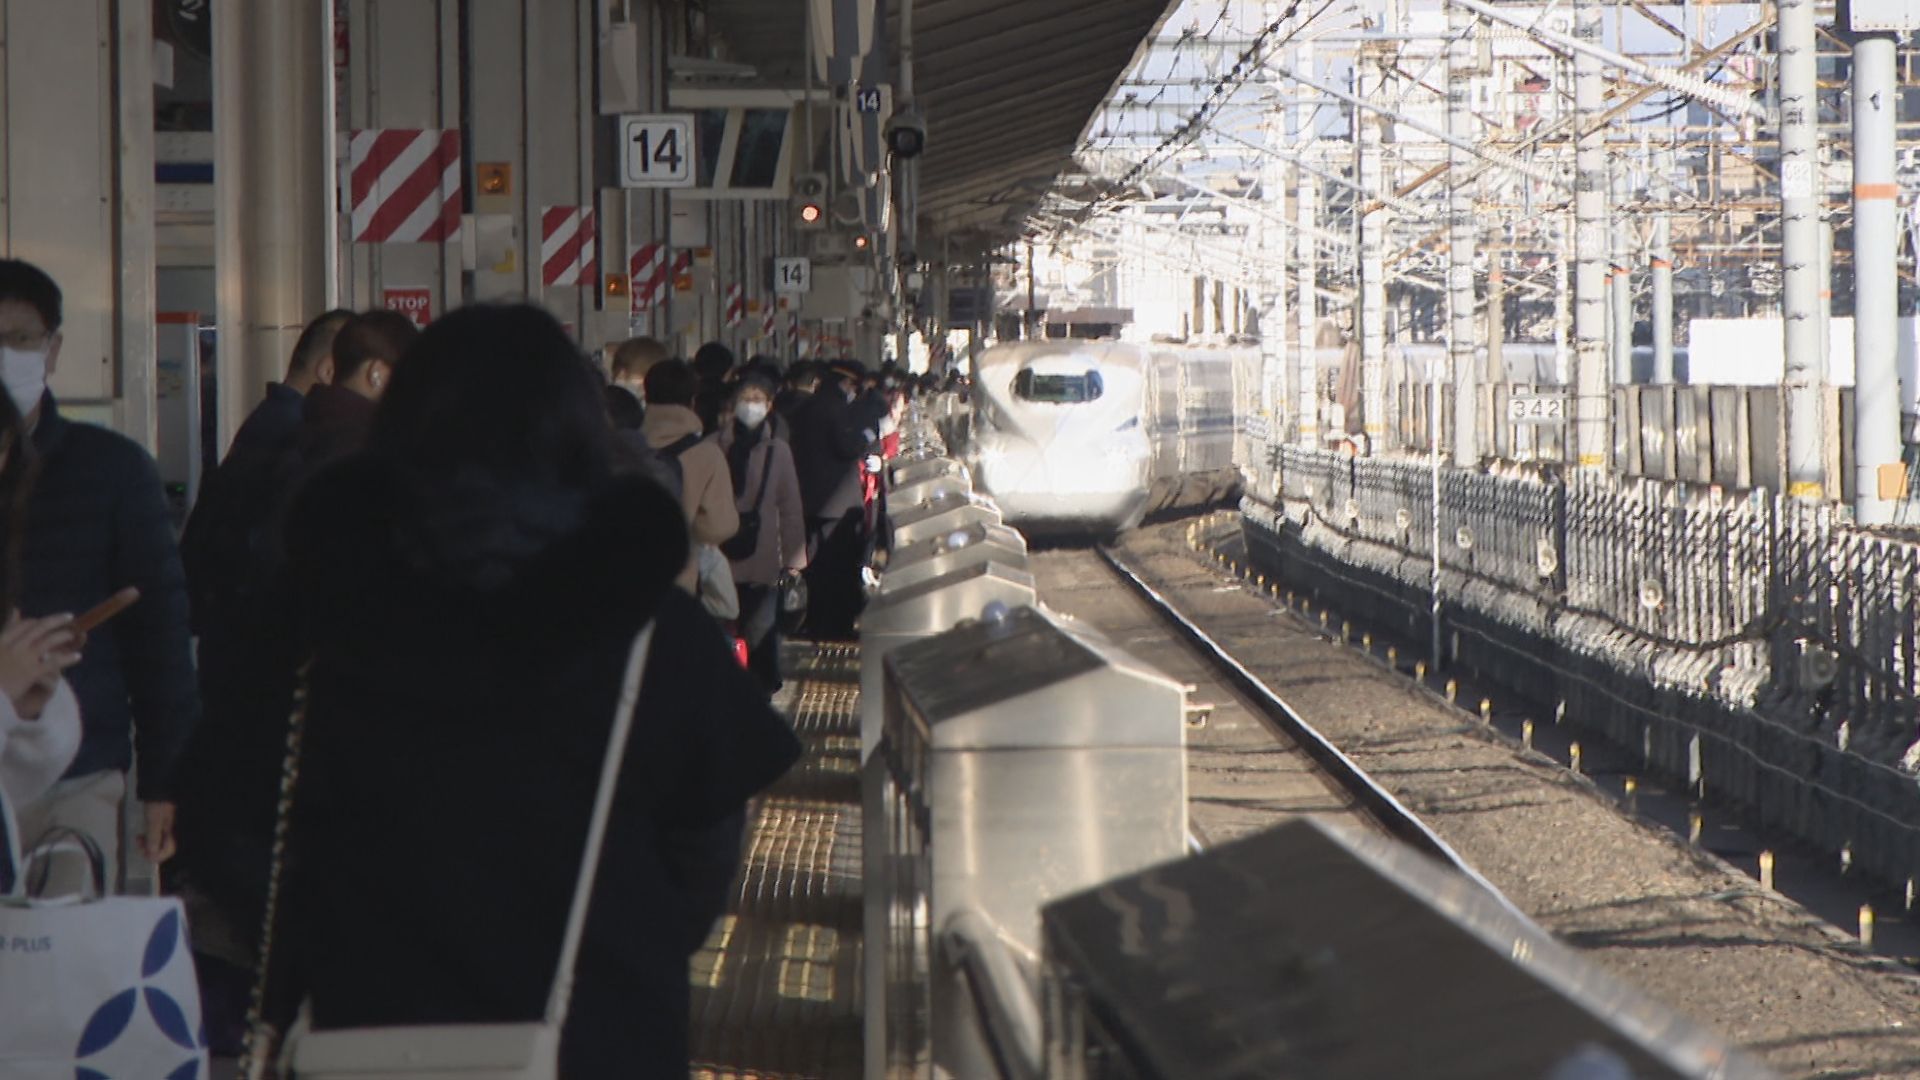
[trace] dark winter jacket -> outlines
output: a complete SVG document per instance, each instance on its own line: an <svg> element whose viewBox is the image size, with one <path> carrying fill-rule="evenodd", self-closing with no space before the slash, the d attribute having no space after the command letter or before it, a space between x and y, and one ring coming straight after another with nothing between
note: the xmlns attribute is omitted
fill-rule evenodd
<svg viewBox="0 0 1920 1080"><path fill-rule="evenodd" d="M266 397L239 427L224 460L203 480L179 545L188 580L194 632L204 636L210 627L236 622L246 586L245 568L254 561L274 503L273 487L276 470L300 429L305 410L305 396L282 383L268 385Z"/></svg>
<svg viewBox="0 0 1920 1080"><path fill-rule="evenodd" d="M197 721L200 708L191 653L187 593L167 502L153 459L133 441L103 428L64 419L51 392L44 397L32 441L42 460L27 510L22 562L21 612L30 616L85 612L129 584L140 589L142 599L91 635L81 661L66 676L79 698L84 733L81 748L67 775L74 777L127 768L138 758L138 799L160 802L171 798L174 763Z"/></svg>
<svg viewBox="0 0 1920 1080"><path fill-rule="evenodd" d="M856 464L866 452L871 437L865 434L844 395L833 386L824 386L796 408L792 421L791 446L799 476L803 506L808 518L836 517L858 500L858 480Z"/></svg>
<svg viewBox="0 0 1920 1080"><path fill-rule="evenodd" d="M545 492L452 494L444 483L412 487L378 459L361 456L314 478L289 524L290 566L315 656L294 826L290 929L317 1026L536 1019L547 998L627 653L636 631L651 616L658 626L588 920L564 1047L566 1077L686 1077L690 999L687 962L720 910L738 857L742 806L797 759L796 736L730 656L727 640L691 597L670 586L688 548L677 506L653 484L629 476L579 505Z"/></svg>
<svg viewBox="0 0 1920 1080"><path fill-rule="evenodd" d="M289 715L302 656L285 567L285 521L304 482L327 464L359 448L369 431L375 404L352 390L321 384L305 400L301 422L274 444L248 444L246 459L239 436L221 474L244 461L249 503L236 517L245 517L245 541L216 559L195 558L191 564L197 578L210 571L222 585L196 590L196 599L206 596L206 611L199 616L201 685L207 714L180 761L179 858L169 870L185 873L202 894L223 910L234 930L251 940L260 926Z"/></svg>
<svg viewBox="0 0 1920 1080"><path fill-rule="evenodd" d="M305 419L306 397L282 384L270 384L267 396L237 431L225 460L203 483L181 543L191 597L204 715L179 764L178 856L168 870L188 873L201 891L225 910L234 929L251 940L259 929L293 681L292 642L274 613L269 578L278 555L277 518L288 500L279 487Z"/></svg>

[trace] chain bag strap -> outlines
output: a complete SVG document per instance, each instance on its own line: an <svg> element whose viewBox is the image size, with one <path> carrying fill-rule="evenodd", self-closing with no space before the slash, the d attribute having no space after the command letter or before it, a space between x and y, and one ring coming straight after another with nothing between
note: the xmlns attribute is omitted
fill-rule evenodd
<svg viewBox="0 0 1920 1080"><path fill-rule="evenodd" d="M255 973L246 1022L247 1034L238 1074L241 1080L268 1080L279 1034L265 1018L270 961L291 824L291 814L298 777L301 745L306 718L308 698L307 669L303 668L297 682L294 701L290 714L272 844L270 866Z"/></svg>

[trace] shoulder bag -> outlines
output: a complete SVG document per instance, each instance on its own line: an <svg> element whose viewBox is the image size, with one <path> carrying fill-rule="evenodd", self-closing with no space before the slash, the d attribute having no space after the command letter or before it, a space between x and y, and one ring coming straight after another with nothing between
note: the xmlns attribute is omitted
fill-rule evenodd
<svg viewBox="0 0 1920 1080"><path fill-rule="evenodd" d="M207 1059L197 982L187 944L184 908L177 897L108 896L105 861L96 841L75 829L60 827L48 831L17 861L16 890L0 898L0 1047L0 1076L13 1080L60 1080L104 1076L197 1077L205 1075ZM87 861L87 884L78 895L35 897L27 886L37 865L76 853Z"/></svg>
<svg viewBox="0 0 1920 1080"><path fill-rule="evenodd" d="M556 971L543 1018L533 1021L393 1026L314 1031L303 1019L290 1031L282 1055L283 1073L304 1080L557 1080L561 1037L568 1009L577 959L612 805L644 676L653 629L650 621L633 642L609 739Z"/></svg>
<svg viewBox="0 0 1920 1080"><path fill-rule="evenodd" d="M773 464L773 437L767 434L761 482L754 500L747 509L738 514L739 525L735 534L719 546L722 553L730 560L739 561L749 558L757 551L762 523L761 509L766 495Z"/></svg>

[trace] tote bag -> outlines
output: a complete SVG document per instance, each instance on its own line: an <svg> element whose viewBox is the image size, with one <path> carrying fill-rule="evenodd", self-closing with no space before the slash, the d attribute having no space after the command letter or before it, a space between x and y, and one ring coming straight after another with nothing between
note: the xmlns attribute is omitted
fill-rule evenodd
<svg viewBox="0 0 1920 1080"><path fill-rule="evenodd" d="M203 1080L207 1075L207 1052L196 979L188 945L184 909L178 898L104 896L105 870L99 847L84 835L65 829L49 832L21 862L15 892L0 898L0 1059L0 1076L12 1080L101 1080L133 1076L170 1080ZM37 861L63 849L79 848L91 860L93 895L31 899L23 890Z"/></svg>
<svg viewBox="0 0 1920 1080"><path fill-rule="evenodd" d="M557 1080L560 1038L567 1012L576 961L614 795L643 678L653 630L651 621L637 636L631 650L600 779L553 984L543 1019L528 1022L418 1025L312 1031L303 1020L288 1033L281 1072L306 1080Z"/></svg>

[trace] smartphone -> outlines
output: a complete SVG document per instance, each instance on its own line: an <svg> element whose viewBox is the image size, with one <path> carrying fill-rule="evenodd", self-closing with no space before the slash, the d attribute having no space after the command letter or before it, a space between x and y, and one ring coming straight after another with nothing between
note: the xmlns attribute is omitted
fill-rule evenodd
<svg viewBox="0 0 1920 1080"><path fill-rule="evenodd" d="M76 618L71 627L75 633L88 633L102 625L140 599L140 591L134 587L127 587L117 592L103 602Z"/></svg>

